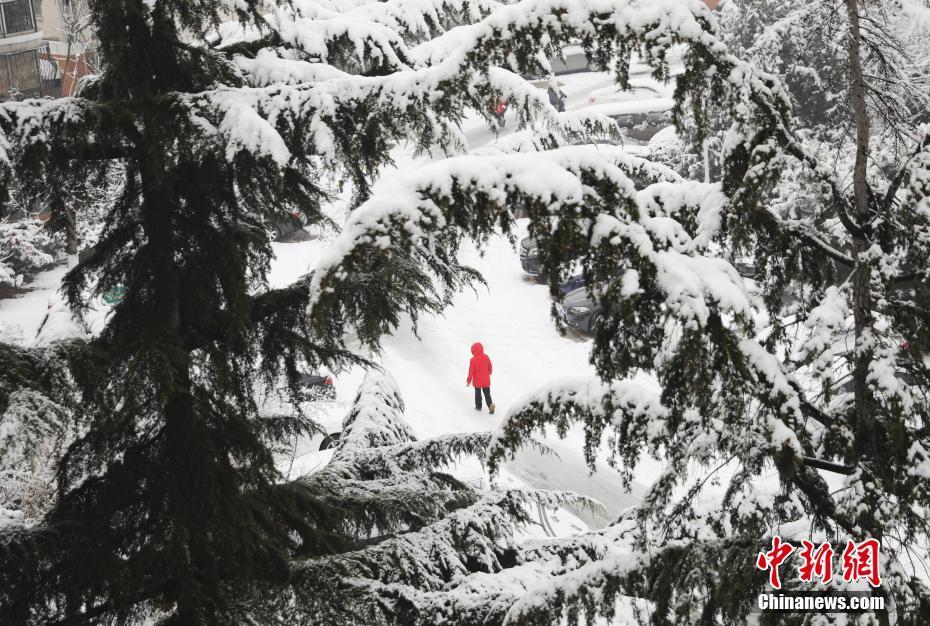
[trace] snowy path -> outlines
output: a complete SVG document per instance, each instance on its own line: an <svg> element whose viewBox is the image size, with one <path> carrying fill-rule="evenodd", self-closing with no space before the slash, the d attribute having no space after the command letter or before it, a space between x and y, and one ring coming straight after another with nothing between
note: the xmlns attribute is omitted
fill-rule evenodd
<svg viewBox="0 0 930 626"><path fill-rule="evenodd" d="M516 251L503 236L491 239L482 257L471 243L465 244L460 259L482 271L488 286L458 294L442 317L422 317L418 327L419 340L408 325L383 341L382 365L396 378L406 403L406 417L420 438L455 432L495 430L514 401L557 377L595 375L588 361L590 342L571 336L560 336L550 315L551 302L546 286L536 284L522 272ZM507 466L511 474L526 484L543 488L571 490L593 497L606 504L607 515L581 515L587 522L599 526L636 500L622 491L617 473L605 464L591 477L581 455L581 433L571 433L566 442L550 437L546 442L558 452L558 458L524 450ZM473 390L465 385L471 343L481 341L493 362L492 393L498 412L494 415L473 410ZM362 374L358 370L336 377L341 399L349 403ZM476 465L468 462L459 470L470 476L481 472ZM286 245L305 248L312 257L313 243ZM296 250L281 251L294 260Z"/></svg>

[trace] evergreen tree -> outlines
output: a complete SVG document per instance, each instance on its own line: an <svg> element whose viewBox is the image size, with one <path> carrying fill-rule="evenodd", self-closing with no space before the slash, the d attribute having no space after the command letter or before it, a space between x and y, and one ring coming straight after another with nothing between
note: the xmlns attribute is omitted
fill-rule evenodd
<svg viewBox="0 0 930 626"><path fill-rule="evenodd" d="M274 624L434 623L438 612L448 620L459 621L459 614L443 592L448 585L473 574L490 575L515 566L518 548L514 538L514 524L528 524L527 505L537 499L553 507L569 503L594 507L593 503L575 494L516 490L481 492L440 470L462 455L484 454L491 438L488 433L449 435L418 442L403 419L403 403L394 381L387 375L374 370L367 373L352 408L343 423L343 435L331 461L320 470L298 480L298 484L337 507L347 535L355 538L340 553L296 559L289 589L259 589L257 594L242 597L228 613L236 622ZM439 606L423 604L420 594L437 599Z"/></svg>
<svg viewBox="0 0 930 626"><path fill-rule="evenodd" d="M271 416L259 413L256 391L284 380L297 405L297 376L303 367L363 362L344 346L348 330L370 348L406 314L440 310L454 291L479 278L439 248L425 266L409 255L369 255L364 270L351 273L311 314L311 276L285 289L268 289L265 279L272 254L269 233L277 221L298 211L312 224L327 221L319 205L329 199L321 182L335 173L352 182L361 200L396 141L410 140L419 149L457 150L464 144L457 124L468 108L487 113L487 102L506 92L525 121L546 120L546 128L527 137L536 146L604 127L605 119L556 115L536 90L508 71L489 72L478 51L451 63L414 58L416 42L437 40L457 23L480 20L500 4L468 0L350 6L211 0L89 0L104 69L73 98L9 103L0 108L3 189L45 194L56 226L72 226L72 201L94 191L104 207L103 226L92 252L64 278L65 293L77 315L96 297L119 286L126 290L99 336L69 344L64 374L51 381L40 371L42 352L4 346L2 414L4 430L20 445L35 440L63 442L64 452L55 459L56 491L52 507L37 524L21 516L0 530L0 620L13 623L122 623L153 619L168 624L227 623L241 615L239 599L292 580L294 559L343 551L354 544L359 529L390 530L391 524L423 525L440 507L387 510L365 522L350 502L335 503L322 485L283 481L271 452L283 440L319 427L296 409ZM11 450L39 451L19 445L3 447L3 462L21 463ZM465 504L460 496L445 496L444 507Z"/></svg>
<svg viewBox="0 0 930 626"><path fill-rule="evenodd" d="M561 433L577 422L586 429L586 454L592 462L602 441L630 481L640 458L654 455L667 468L653 483L642 504L609 529L619 554L599 551L605 532L537 548L534 558L562 563L545 584L511 569L479 585L472 576L449 591L466 623L488 613L507 623L545 624L614 615L617 594L650 600L644 619L656 623L740 623L766 581L754 561L775 533L791 540L830 540L837 546L871 537L881 541L884 587L871 590L893 602L897 621L926 621L930 597L920 570L926 557L928 392L925 229L930 151L921 86L926 60L892 8L852 1L806 4L783 18L809 35L785 35L787 50L800 41L822 67L824 84L841 81L830 110L818 112L817 93L802 102L773 77L733 57L713 39L713 27L669 19L689 49L676 95L679 127L688 101L698 146L716 108L730 120L724 144L721 185L696 184L618 152L565 148L532 154L459 157L392 180L353 214L337 253L326 259L311 284L313 308L369 255L404 250L432 254L452 227L479 239L513 222L505 207L524 203L553 288L579 258L587 284L608 315L596 333L592 359L602 382L585 381L543 389L521 410L513 411L491 450L494 463L533 433L553 424ZM627 29L620 38L654 63L674 37L656 35L645 7L627 21L595 20L578 23L583 45L603 41L617 23ZM491 63L507 63L481 44L532 23L552 37L541 14L559 2L516 4L509 25L501 13L457 36L487 53ZM628 379L640 371L654 373L659 389L653 393ZM746 282L732 265L749 257L755 266L754 284ZM564 35L578 15L567 8L557 34ZM527 594L519 603L494 602L516 590ZM895 5L914 14L927 15L920 2ZM617 53L620 83L628 47ZM813 76L799 67L789 81ZM884 614L852 618L888 622ZM816 35L833 40L818 48ZM806 587L793 577L789 588Z"/></svg>

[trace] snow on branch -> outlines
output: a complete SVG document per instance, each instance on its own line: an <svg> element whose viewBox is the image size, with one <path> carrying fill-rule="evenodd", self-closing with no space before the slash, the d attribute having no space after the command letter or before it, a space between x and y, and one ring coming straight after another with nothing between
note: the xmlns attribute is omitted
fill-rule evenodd
<svg viewBox="0 0 930 626"><path fill-rule="evenodd" d="M351 410L344 420L342 434L337 452L337 459L346 452L366 448L374 448L411 442L415 440L413 432L402 418L404 404L396 382L388 373L369 370L360 386Z"/></svg>
<svg viewBox="0 0 930 626"><path fill-rule="evenodd" d="M524 506L541 497L548 506L557 506L582 501L591 506L589 501L573 493L526 490L508 490L486 496L470 506L458 510L418 531L401 534L361 550L303 562L296 565L295 576L301 581L298 586L327 579L326 572L341 570L359 572L358 584L366 586L374 582L408 585L422 591L438 591L451 581L475 571L498 572L505 568L501 560L508 549L513 550L513 521L527 521Z"/></svg>
<svg viewBox="0 0 930 626"><path fill-rule="evenodd" d="M414 41L435 36L454 24L477 21L503 5L493 0L391 0L384 2L360 2L357 6L341 7L311 0L298 0L294 5L298 14L304 18L318 20L340 17L359 23L367 22L382 25L394 32L401 34L406 41Z"/></svg>
<svg viewBox="0 0 930 626"><path fill-rule="evenodd" d="M464 143L442 116L421 116L420 111L438 109L452 112L468 105L486 114L488 102L505 97L514 109L520 112L522 124L541 125L555 137L580 139L592 135L609 136L616 129L611 119L595 111L558 113L550 106L544 93L513 73L500 68L490 68L487 73L465 72L455 64L396 72L384 77L352 77L326 65L282 58L264 49L254 59L236 55L234 62L245 72L253 85L270 89L249 94L241 92L217 94L214 102L220 111L233 105L249 107L263 118L283 129L282 134L287 135L288 128L309 123L312 133L296 139L306 142L311 153L327 155L333 141L332 133L321 132L328 126L337 126L343 118L371 108L383 116L410 120L410 126L395 137L411 138L426 126L432 136L449 138L439 143L448 150L459 150ZM225 134L230 145L257 150L262 145L260 132L233 124ZM256 135L254 142L235 139L235 130L240 135ZM277 86L294 85L289 91Z"/></svg>
<svg viewBox="0 0 930 626"><path fill-rule="evenodd" d="M388 26L369 20L357 19L362 16L334 13L323 19L304 18L299 9L295 12L287 5L282 5L267 17L269 24L285 45L321 62L339 62L338 51L342 48L350 49L356 62L394 69L406 67L407 63L401 58L406 47L399 33Z"/></svg>
<svg viewBox="0 0 930 626"><path fill-rule="evenodd" d="M694 615L708 596L716 597L733 585L758 585L749 581L748 573L752 571L752 565L745 557L746 552L751 552L750 543L742 538L692 542L680 544L673 543L651 552L611 551L599 559L552 578L523 596L510 608L503 623L536 626L558 623L566 617L569 623L580 623L583 619L590 623L599 618L610 624L617 615L617 598L623 596L650 600L650 606L647 612L653 619L671 619L675 616ZM703 572L724 570L719 578L704 576ZM680 589L688 589L691 593L679 593Z"/></svg>
<svg viewBox="0 0 930 626"><path fill-rule="evenodd" d="M605 383L594 378L557 380L514 403L515 408L510 411L495 434L488 451L488 464L494 471L505 458L512 457L515 449L534 433L542 433L550 424L562 438L572 425L580 422L586 426L585 457L591 469L595 467L604 432L614 428L621 429L623 434L612 440L618 449L610 449L611 459L620 451L636 448L641 443L628 438L633 433L654 433L656 437L665 432L664 421L668 415L667 409L662 406L658 392L649 389L639 382L624 381ZM633 424L641 424L646 428L638 428Z"/></svg>
<svg viewBox="0 0 930 626"><path fill-rule="evenodd" d="M323 23L352 24L366 33L373 22L347 20L346 16L357 11L393 11L389 3L355 8L344 14L313 2L279 9L272 20L285 40L283 46L260 48L254 56L233 55L233 59L252 86L271 88L267 93L216 94L211 124L221 124L214 118L232 116L223 135L232 152L242 148L265 153L283 161L288 156L254 116L247 117L242 107L250 108L287 138L297 126L306 131L303 137L283 140L286 146L301 140L304 150L291 149L292 153L320 154L332 158L340 114L351 115L378 110L381 130L396 138L427 137L420 145L438 144L446 150L458 150L463 142L446 115L467 106L486 114L490 102L507 97L520 112L522 124L544 120L564 134L576 136L613 127L607 119L596 117L557 116L539 92L511 72L539 73L539 51L549 49L550 54L580 36L587 53L604 60L617 57L619 77L623 83L630 50L641 48L646 61L653 64L658 76L665 76L665 56L670 47L684 42L693 49L684 59L688 70L678 81L676 112L689 92L697 114L707 106L697 102L716 98L726 84L743 101L750 97L777 117L787 102L771 76L760 74L728 53L714 32L713 19L702 3L665 0L661 2L584 0L525 0L516 4L496 7L489 4L474 11L462 4L463 19L473 19L493 9L483 20L455 28L409 51L416 68L403 62L402 42L380 41L381 48L396 44L398 52L389 58L385 76L351 76L327 61L323 48L310 55L293 55L293 47L322 46L330 34ZM357 39L355 45L361 55L371 43ZM497 45L507 39L509 46Z"/></svg>
<svg viewBox="0 0 930 626"><path fill-rule="evenodd" d="M557 507L568 505L598 509L601 504L576 493L521 489L480 493L439 470L460 454L484 454L491 437L485 433L451 435L418 442L403 420L403 402L395 382L385 373L372 369L367 372L344 424L344 433L329 465L294 483L341 512L343 532L357 538L347 551L297 560L293 563L291 592L260 601L286 605L285 613L295 618L307 615L345 620L374 610L381 618L406 623L433 618L464 592L456 591L446 598L447 589L481 572L489 574L519 570L514 533L515 524L527 523L530 504ZM319 598L350 589L351 602L318 602ZM553 547L549 557L554 568L558 551L580 550L578 540L571 547ZM513 601L500 589L496 600L503 608Z"/></svg>
<svg viewBox="0 0 930 626"><path fill-rule="evenodd" d="M29 100L22 102L7 102L0 106L0 172L5 178L11 174L10 168L25 160L37 162L54 150L57 158L75 158L78 153L91 159L113 159L122 156L122 146L112 138L112 122L106 107L86 99L76 98L64 98L52 100Z"/></svg>
<svg viewBox="0 0 930 626"><path fill-rule="evenodd" d="M718 231L724 198L714 186L701 183L663 182L678 177L665 168L625 154L620 148L580 146L538 153L497 156L464 156L433 163L394 178L377 188L377 194L353 213L340 236L322 256L311 282L311 307L332 307L331 290L373 256L403 251L429 258L439 249L450 258L463 235L482 241L498 228L509 231L514 220L510 208L520 202L531 214L530 231L544 247L559 247L560 257L550 270L564 269L574 259L600 264L605 280L617 280L616 269L628 263L639 263L639 275L652 275L663 300L676 316L693 323L704 324L713 310L725 310L748 319L753 309L741 277L727 261L702 254L702 250ZM653 183L638 191L634 180L644 180ZM633 288L625 297L636 295Z"/></svg>
<svg viewBox="0 0 930 626"><path fill-rule="evenodd" d="M351 3L343 6L310 0L302 0L292 3L270 3L260 22L226 22L217 29L215 36L217 50L232 49L257 42L279 45L286 57L328 64L342 69L363 72L376 68L382 70L397 70L409 67L407 46L433 37L456 25L479 20L502 5L491 0L394 0L387 2L369 2Z"/></svg>

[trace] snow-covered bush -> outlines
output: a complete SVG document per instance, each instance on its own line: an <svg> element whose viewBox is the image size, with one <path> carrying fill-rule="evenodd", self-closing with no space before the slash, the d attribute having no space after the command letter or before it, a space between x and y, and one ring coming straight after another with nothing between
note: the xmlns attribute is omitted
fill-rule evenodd
<svg viewBox="0 0 930 626"><path fill-rule="evenodd" d="M0 524L32 525L38 523L52 507L56 499L55 472L67 446L73 442L78 433L73 418L67 360L72 346L65 344L32 351L0 344L0 357L6 365L0 372Z"/></svg>
<svg viewBox="0 0 930 626"><path fill-rule="evenodd" d="M0 219L0 285L19 287L27 276L52 264L59 258L61 253L60 242L45 229L44 224L30 217L14 220L8 218Z"/></svg>
<svg viewBox="0 0 930 626"><path fill-rule="evenodd" d="M691 144L680 137L675 127L670 126L661 130L652 137L646 145L645 157L652 161L666 165L674 170L683 177L692 180L704 180L704 164L699 154L695 153Z"/></svg>

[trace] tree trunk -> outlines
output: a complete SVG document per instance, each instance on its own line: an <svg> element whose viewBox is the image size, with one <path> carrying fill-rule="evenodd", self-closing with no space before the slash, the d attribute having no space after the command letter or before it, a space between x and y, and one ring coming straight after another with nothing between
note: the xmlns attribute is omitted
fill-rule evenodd
<svg viewBox="0 0 930 626"><path fill-rule="evenodd" d="M854 385L856 416L856 454L872 457L877 450L874 419L873 402L867 383L868 369L872 354L872 307L869 263L862 258L870 246L868 224L870 220L869 193L867 175L870 135L870 123L866 106L866 89L861 65L860 48L859 0L847 0L846 5L850 24L849 57L853 119L856 130L856 154L854 170L854 219L860 227L860 233L853 233L853 249L856 265L852 283L856 344L854 362Z"/></svg>
<svg viewBox="0 0 930 626"><path fill-rule="evenodd" d="M65 81L67 77L67 72L71 57L72 43L71 37L69 35L67 45L66 56L64 62L64 66L62 71L59 92L59 97L65 96L64 89ZM70 93L66 95L70 95Z"/></svg>
<svg viewBox="0 0 930 626"><path fill-rule="evenodd" d="M870 249L871 221L870 191L867 178L870 137L870 124L866 100L866 87L861 62L861 44L859 0L845 0L850 25L849 54L852 114L856 130L856 154L853 179L854 205L853 219L859 227L859 232L853 234L853 251L856 261L852 284L853 295L852 302L855 330L855 348L853 377L855 405L855 456L874 467L881 467L882 463L875 401L868 384L869 367L874 355L873 306L870 282L870 263L864 255ZM867 490L863 510L858 521L872 536L881 542L883 534L881 522L876 516L877 504ZM880 613L876 616L882 626L889 624L887 613ZM874 482L876 478L871 472L863 472L862 481Z"/></svg>
<svg viewBox="0 0 930 626"><path fill-rule="evenodd" d="M69 255L74 255L78 254L78 242L76 221L73 209L69 206L65 205L64 209L66 244L66 253Z"/></svg>

